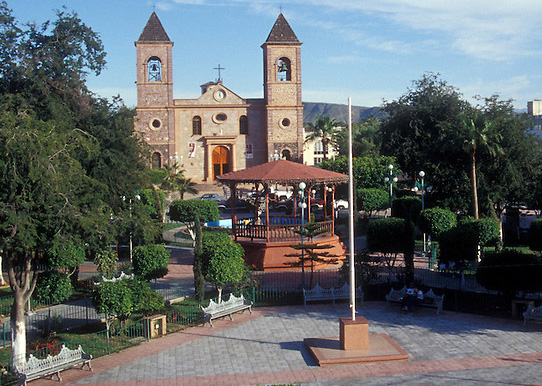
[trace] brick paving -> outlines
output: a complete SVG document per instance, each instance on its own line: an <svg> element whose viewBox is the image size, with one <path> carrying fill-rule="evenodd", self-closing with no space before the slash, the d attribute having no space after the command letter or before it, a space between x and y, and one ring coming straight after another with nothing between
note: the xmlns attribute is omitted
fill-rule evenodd
<svg viewBox="0 0 542 386"><path fill-rule="evenodd" d="M75 369L62 372L64 384L91 386L185 386L208 386L269 385L294 383L305 386L398 385L433 385L468 386L495 385L542 385L542 323L529 323L525 328L521 320L496 318L445 311L438 316L432 309L420 309L411 314L403 314L397 306L386 308L384 302L369 302L358 306L358 313L370 322L370 333L382 333L390 335L410 356L409 361L319 368L302 343L304 338L338 336L338 317L350 315L347 303L339 303L335 308L329 304L258 308L251 314L247 312L234 315L234 322L226 318L214 322L215 327L198 326L92 361L93 372ZM190 255L181 250L176 261L177 267L171 266L167 280L173 287L178 279L178 288L188 288L192 273ZM42 379L31 382L32 386L57 386L59 381Z"/></svg>

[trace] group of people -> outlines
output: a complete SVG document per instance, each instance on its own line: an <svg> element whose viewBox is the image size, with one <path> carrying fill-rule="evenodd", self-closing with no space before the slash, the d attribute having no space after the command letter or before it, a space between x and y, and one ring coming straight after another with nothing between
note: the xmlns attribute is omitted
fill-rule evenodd
<svg viewBox="0 0 542 386"><path fill-rule="evenodd" d="M402 306L402 310L405 311L412 312L415 305L420 304L423 300L424 296L422 290L417 288L412 282L407 289L405 294L401 300Z"/></svg>

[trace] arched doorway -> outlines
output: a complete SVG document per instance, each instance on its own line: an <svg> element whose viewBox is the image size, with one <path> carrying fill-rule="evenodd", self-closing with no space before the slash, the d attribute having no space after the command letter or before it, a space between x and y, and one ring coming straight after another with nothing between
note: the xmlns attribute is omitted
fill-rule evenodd
<svg viewBox="0 0 542 386"><path fill-rule="evenodd" d="M229 151L227 147L223 146L217 146L212 153L213 175L213 181L218 176L230 172L230 166L229 159L230 161Z"/></svg>
<svg viewBox="0 0 542 386"><path fill-rule="evenodd" d="M151 161L151 168L154 169L160 169L162 166L161 154L157 152L156 152L152 154Z"/></svg>

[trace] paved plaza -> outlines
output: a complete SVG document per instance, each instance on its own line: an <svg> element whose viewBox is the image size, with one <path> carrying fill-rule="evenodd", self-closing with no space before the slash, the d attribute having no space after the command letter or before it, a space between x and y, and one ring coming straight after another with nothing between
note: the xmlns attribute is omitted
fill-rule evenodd
<svg viewBox="0 0 542 386"><path fill-rule="evenodd" d="M410 356L409 361L319 368L303 344L303 338L338 336L338 317L349 315L348 304L298 306L258 308L251 315L247 312L235 315L234 322L227 318L216 321L215 327L197 326L93 361L94 372L71 370L63 372L64 384L109 386L148 385L260 385L293 383L310 386L383 385L529 385L542 384L542 324L531 323L524 327L522 321L463 314L446 311L437 316L433 310L421 309L411 314L404 314L396 307L386 308L384 302L369 302L359 306L359 313L369 321L371 333L389 334ZM57 385L58 381L41 380L31 383L35 385Z"/></svg>
<svg viewBox="0 0 542 386"><path fill-rule="evenodd" d="M386 307L384 302L368 302L358 305L358 314L368 319L370 334L389 334L410 356L409 361L319 368L304 346L303 338L333 337L339 335L339 317L351 315L347 303L339 303L334 307L330 304L257 308L251 314L247 312L235 314L233 322L226 318L212 322L216 327L196 326L92 361L93 372L75 369L62 372L63 384L94 386L168 386L219 386L295 384L304 386L405 385L443 385L464 386L509 385L542 385L542 323L529 323L525 328L521 320L489 317L445 311L437 315L433 309L420 309L411 314L402 313L397 304ZM190 295L192 288L192 252L184 248L173 248L169 274L158 282L173 296ZM32 386L57 386L59 381L42 379L31 382Z"/></svg>

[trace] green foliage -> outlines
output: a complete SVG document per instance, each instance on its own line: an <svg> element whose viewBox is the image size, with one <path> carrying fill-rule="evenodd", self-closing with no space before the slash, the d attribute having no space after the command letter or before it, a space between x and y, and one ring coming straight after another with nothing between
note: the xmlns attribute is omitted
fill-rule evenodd
<svg viewBox="0 0 542 386"><path fill-rule="evenodd" d="M203 243L201 222L197 216L195 223L195 235L194 256L193 271L194 275L195 297L197 301L201 302L204 297L204 290L205 280L203 270L202 243Z"/></svg>
<svg viewBox="0 0 542 386"><path fill-rule="evenodd" d="M359 157L363 157L368 156L375 157L380 155L380 150L382 143L380 132L380 121L373 116L366 118L363 122L353 124L352 130L353 134L353 154ZM339 155L348 156L348 130L345 126L341 131L337 133L336 138Z"/></svg>
<svg viewBox="0 0 542 386"><path fill-rule="evenodd" d="M397 163L393 157L384 156L368 157L357 157L353 159L353 172L356 189L365 188L387 188L383 178L389 175L388 165ZM323 161L320 167L324 169L334 171L348 175L348 158L345 156L339 156L332 160ZM400 174L402 170L394 169L395 174Z"/></svg>
<svg viewBox="0 0 542 386"><path fill-rule="evenodd" d="M500 234L499 225L497 221L492 219L486 218L481 219L469 219L461 221L459 225L463 227L471 228L477 237L477 244L483 247L492 246L496 245L500 238Z"/></svg>
<svg viewBox="0 0 542 386"><path fill-rule="evenodd" d="M391 218L374 219L369 222L367 229L367 241L369 250L374 251L397 254L405 251L406 245L408 240L405 234L406 220L399 218L389 217Z"/></svg>
<svg viewBox="0 0 542 386"><path fill-rule="evenodd" d="M457 225L457 219L455 214L448 209L438 208L430 208L432 209L427 209L421 212L417 222L422 231L431 235L434 240L438 240L442 232L450 229Z"/></svg>
<svg viewBox="0 0 542 386"><path fill-rule="evenodd" d="M165 169L147 169L147 174L151 184L156 185L161 185L166 177L167 173Z"/></svg>
<svg viewBox="0 0 542 386"><path fill-rule="evenodd" d="M542 219L537 219L531 223L529 230L528 238L529 242L529 248L534 251L542 252Z"/></svg>
<svg viewBox="0 0 542 386"><path fill-rule="evenodd" d="M356 190L357 207L361 210L367 212L369 218L373 212L387 208L389 205L389 194L386 190L382 189L367 188L363 189L364 188Z"/></svg>
<svg viewBox="0 0 542 386"><path fill-rule="evenodd" d="M440 234L439 243L439 259L441 263L471 261L477 260L478 254L478 236L476 231L473 227L463 226L460 224L445 231Z"/></svg>
<svg viewBox="0 0 542 386"><path fill-rule="evenodd" d="M201 222L206 222L219 220L220 216L217 203L210 200L176 200L171 203L169 213L170 218L172 221L176 221L188 223L194 223L197 215Z"/></svg>
<svg viewBox="0 0 542 386"><path fill-rule="evenodd" d="M392 205L392 216L404 219L408 221L416 222L419 214L421 210L421 201L418 197L410 196L405 196L394 199Z"/></svg>
<svg viewBox="0 0 542 386"><path fill-rule="evenodd" d="M134 280L125 280L129 287L132 295L133 307L132 305L133 310L142 312L148 315L161 309L164 305L164 297L152 290L148 282L132 279Z"/></svg>
<svg viewBox="0 0 542 386"><path fill-rule="evenodd" d="M161 220L163 211L165 206L165 193L156 189L152 188L153 189L144 189L140 192L141 202L144 208L148 213L150 217L156 219Z"/></svg>
<svg viewBox="0 0 542 386"><path fill-rule="evenodd" d="M222 288L227 285L242 285L249 278L249 271L243 258L244 254L243 248L232 240L229 236L219 233L213 233L211 234L204 234L202 250L202 254L204 265L204 271L206 280L212 283L218 288L220 297Z"/></svg>
<svg viewBox="0 0 542 386"><path fill-rule="evenodd" d="M66 274L56 271L49 271L40 274L38 278L36 287L33 295L33 299L40 303L51 304L61 303L72 295L73 289L70 278Z"/></svg>
<svg viewBox="0 0 542 386"><path fill-rule="evenodd" d="M139 277L145 280L150 280L162 277L167 274L170 255L170 252L162 245L145 245L136 247L133 251L133 259L132 261L134 274Z"/></svg>
<svg viewBox="0 0 542 386"><path fill-rule="evenodd" d="M96 264L98 272L100 272L103 276L107 278L111 278L114 273L116 272L118 259L117 253L112 249L104 249L96 254L94 259L94 263Z"/></svg>
<svg viewBox="0 0 542 386"><path fill-rule="evenodd" d="M52 244L47 253L47 264L52 269L75 268L85 260L85 252L84 245L80 242L72 239L68 239L58 236L53 240Z"/></svg>
<svg viewBox="0 0 542 386"><path fill-rule="evenodd" d="M487 254L478 265L476 276L478 283L487 289L497 291L507 295L512 296L518 291L527 292L539 292L542 288L542 259L535 255L523 253L517 250L511 249L507 249L495 254Z"/></svg>
<svg viewBox="0 0 542 386"><path fill-rule="evenodd" d="M103 282L96 286L93 298L94 304L98 313L102 313L111 316L117 315L120 319L125 318L132 312L134 303L132 290L130 280L115 280L117 281Z"/></svg>

